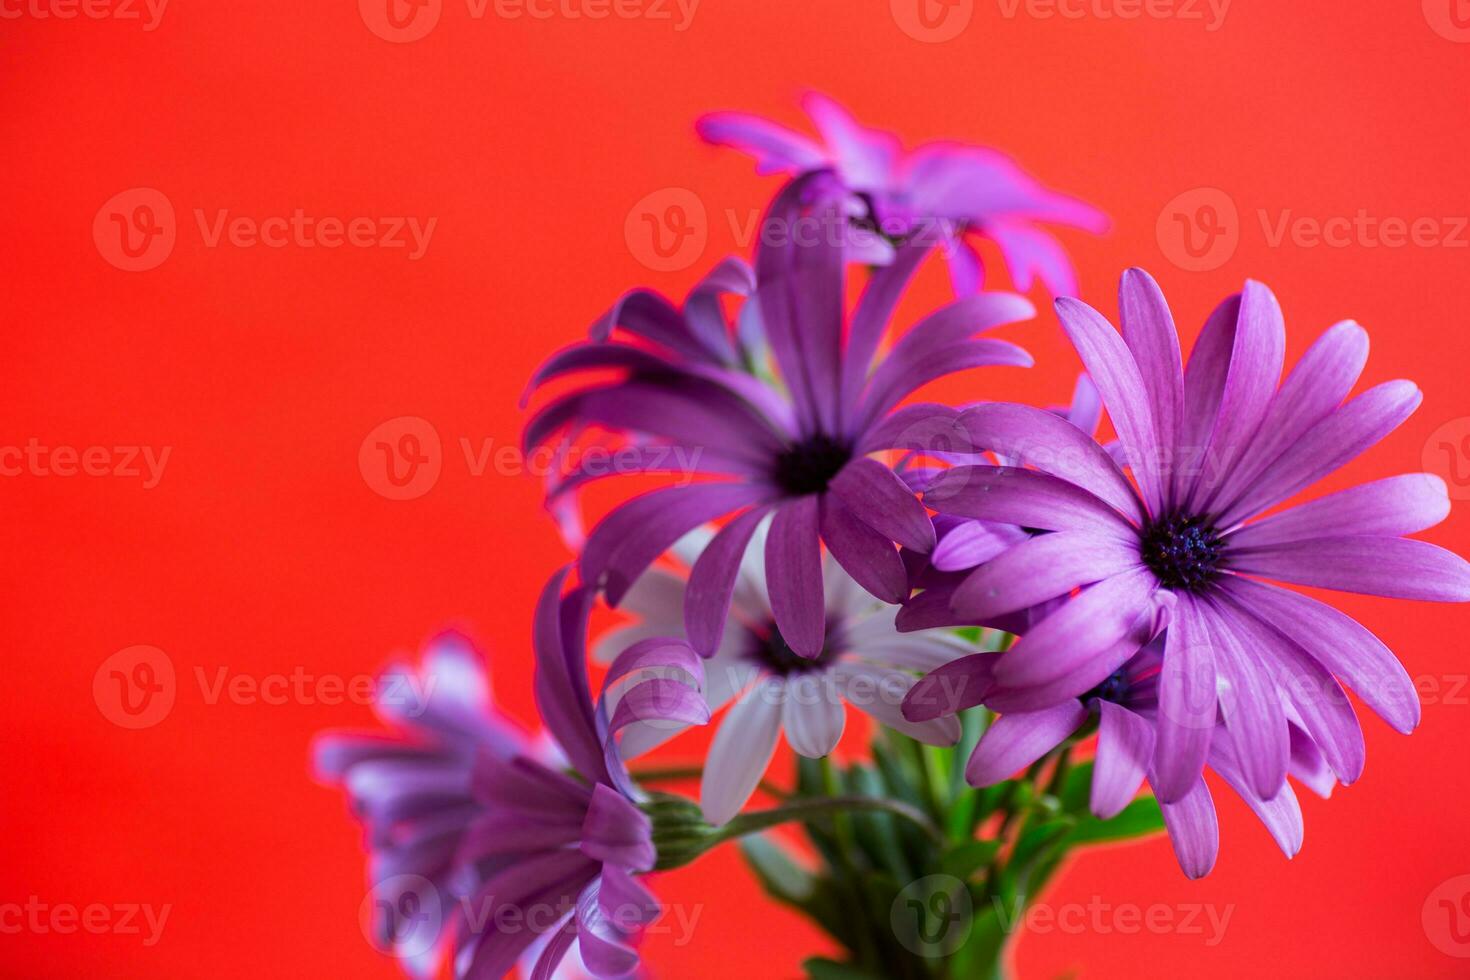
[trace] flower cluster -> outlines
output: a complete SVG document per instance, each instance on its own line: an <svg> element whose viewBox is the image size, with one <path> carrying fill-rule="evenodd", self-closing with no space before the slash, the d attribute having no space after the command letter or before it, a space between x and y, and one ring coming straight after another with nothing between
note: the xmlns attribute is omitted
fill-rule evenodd
<svg viewBox="0 0 1470 980"><path fill-rule="evenodd" d="M846 869L868 861L871 889L919 872L915 859L965 871L979 895L1025 901L1073 846L1163 827L1189 877L1212 870L1220 841L1207 770L1244 799L1289 857L1303 845L1302 814L1289 777L1324 797L1363 774L1365 741L1347 689L1400 732L1418 723L1418 696L1399 660L1367 629L1326 603L1277 583L1429 601L1470 601L1470 563L1413 536L1448 515L1447 487L1430 474L1404 474L1284 506L1394 431L1421 401L1413 383L1395 380L1352 394L1367 358L1367 333L1349 321L1326 331L1284 377L1285 320L1270 289L1251 281L1210 314L1186 363L1170 309L1154 279L1136 268L1122 275L1119 329L1079 299L1069 262L1038 221L1103 231L1098 211L1043 187L993 151L935 143L905 154L891 136L862 128L828 98L807 100L822 144L756 118L722 112L700 121L704 138L753 153L762 171L787 177L766 212L755 256L723 260L678 305L645 288L626 292L581 340L552 355L531 380L525 445L566 449L585 437L616 441L627 471L672 479L613 508L582 539L574 570L553 577L535 614L536 696L548 734L535 740L508 723L493 705L481 663L461 640L437 642L421 668L436 693L417 717L386 711L394 736L325 736L318 746L319 774L346 787L367 830L381 938L421 977L451 958L457 977L499 977L523 959L528 976L626 977L639 969L634 941L660 909L640 877L684 864L717 843L791 819L806 823L840 890ZM1020 289L1039 275L1086 370L1064 409L985 401L956 406L912 400L926 384L963 369L1030 366L1028 353L991 333L1035 315L1023 296L982 291L976 237L997 243ZM723 711L705 758L683 774L700 780L700 804L640 786L661 777L627 764ZM793 791L765 783L781 736L801 760L827 760L843 740L851 705L878 725L873 765L803 762ZM917 270L936 251L948 259L957 298L903 331L891 321ZM916 835L899 856L840 832L843 811L881 811ZM551 513L580 529L579 490L604 473L567 466L547 486ZM452 908L432 926L390 914L408 881ZM629 617L586 651L590 610L600 600ZM847 944L846 925L768 884ZM893 952L852 942L854 960L891 970ZM600 697L590 696L588 660L607 665ZM804 220L843 230L835 236L789 234ZM748 809L762 787L780 806ZM865 279L850 309L847 277ZM1098 441L1104 413L1116 441Z"/></svg>

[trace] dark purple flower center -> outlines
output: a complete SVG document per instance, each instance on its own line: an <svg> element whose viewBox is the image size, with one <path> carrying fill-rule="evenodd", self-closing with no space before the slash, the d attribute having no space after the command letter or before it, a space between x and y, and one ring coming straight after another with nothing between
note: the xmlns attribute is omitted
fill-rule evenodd
<svg viewBox="0 0 1470 980"><path fill-rule="evenodd" d="M1170 589L1197 592L1204 589L1217 578L1223 552L1223 541L1210 522L1202 518L1175 515L1158 520L1147 527L1142 535L1141 557L1163 586Z"/></svg>
<svg viewBox="0 0 1470 980"><path fill-rule="evenodd" d="M824 434L819 433L785 450L775 461L773 479L786 495L801 496L825 492L832 480L852 458L851 446Z"/></svg>
<svg viewBox="0 0 1470 980"><path fill-rule="evenodd" d="M1099 699L1119 704L1123 703L1129 691L1129 682L1124 670L1120 668L1098 685L1081 697L1084 705L1094 699Z"/></svg>
<svg viewBox="0 0 1470 980"><path fill-rule="evenodd" d="M797 653L787 644L774 622L770 622L761 630L753 631L754 643L748 657L769 673L782 677L821 670L830 664L836 656L836 650L832 642L834 635L833 624L829 622L827 632L828 642L819 656L814 659L804 657Z"/></svg>

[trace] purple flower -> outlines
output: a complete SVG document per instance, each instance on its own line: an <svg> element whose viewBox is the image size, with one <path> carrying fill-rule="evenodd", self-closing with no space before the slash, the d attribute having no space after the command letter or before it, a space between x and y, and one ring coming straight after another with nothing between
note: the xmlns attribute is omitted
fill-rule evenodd
<svg viewBox="0 0 1470 980"><path fill-rule="evenodd" d="M971 648L949 630L902 634L893 626L897 607L876 601L829 558L823 565L826 641L819 658L796 657L775 623L767 591L764 552L770 520L761 522L741 559L733 590L731 623L705 669L705 695L712 713L733 702L715 737L706 762L701 803L710 824L724 824L742 808L765 773L781 733L797 754L816 759L832 752L843 732L849 703L883 724L930 745L949 746L958 740L961 728L955 718L938 718L912 723L902 716L900 704L917 679L913 672L934 669L963 655ZM627 593L622 608L636 617L631 623L606 635L593 651L603 661L625 646L662 642L656 638L682 633L683 609L688 582L681 576L653 567ZM631 759L678 734L685 727L643 722L628 727L621 742L624 756ZM716 535L715 529L700 529L676 544L674 552L686 566L694 564Z"/></svg>
<svg viewBox="0 0 1470 980"><path fill-rule="evenodd" d="M1127 807L1150 772L1159 714L1159 682L1165 642L1156 639L1091 690L1043 709L1005 713L985 731L967 765L966 778L974 786L990 786L1025 768L1095 722L1098 738L1091 783L1090 808L1099 819L1111 819ZM1303 841L1302 813L1293 788L1284 784L1274 796L1265 799L1250 786L1228 734L1211 738L1208 763L1260 818L1288 858L1298 853ZM1213 868L1218 850L1218 827L1212 797L1203 777L1199 775L1189 789L1174 802L1162 804L1163 817L1181 867L1190 878L1204 877ZM1330 795L1335 779L1321 752L1305 730L1299 717L1289 711L1289 772L1324 798ZM943 703L948 694L938 675L931 674L916 687L904 711L921 716L928 713L922 706ZM971 656L970 675L980 681L997 658L993 653Z"/></svg>
<svg viewBox="0 0 1470 980"><path fill-rule="evenodd" d="M602 587L615 606L646 567L688 531L726 515L733 515L693 568L685 609L687 636L701 654L712 655L720 640L741 558L760 520L774 515L765 554L774 618L796 654L816 659L824 648L825 619L820 544L872 595L895 604L908 595L907 575L893 543L926 553L934 546L933 524L914 494L889 467L870 457L884 450L922 446L954 431L957 412L941 405L897 405L921 385L960 369L997 364L1029 366L1030 356L1013 344L974 335L1034 313L1024 298L999 293L966 297L931 315L908 332L874 368L874 362L889 316L926 249L916 244L902 246L893 264L875 272L851 318L844 315L845 269L840 243L795 233L766 239L758 253L756 317L781 383L744 373L648 353L645 345L620 344L614 357L596 342L573 349L584 365L624 369L617 379L572 390L549 403L527 424L526 443L534 447L565 428L591 426L637 435L644 445L618 472L651 472L677 469L717 479L655 490L617 508L590 532L581 560L583 581ZM798 179L780 194L766 220L789 229L837 213L828 176ZM562 367L574 359L570 350L559 356Z"/></svg>
<svg viewBox="0 0 1470 980"><path fill-rule="evenodd" d="M1036 226L1045 221L1102 233L1108 220L1091 206L1043 187L1009 159L994 150L951 143L929 143L906 154L894 135L861 127L840 105L822 94L809 93L803 103L821 135L822 144L769 121L744 113L724 112L704 116L698 123L699 133L710 143L734 147L755 157L759 172L798 175L824 170L834 171L852 198L854 260L884 265L894 257L890 242L924 234L936 224L940 227L957 295L968 295L979 290L984 274L977 254L964 236L970 231L992 240L1000 247L1018 287L1026 291L1038 275L1055 295L1073 295L1077 291L1071 266L1057 240Z"/></svg>
<svg viewBox="0 0 1470 980"><path fill-rule="evenodd" d="M1168 804L1191 795L1206 761L1228 740L1249 788L1261 799L1274 799L1284 784L1291 752L1289 718L1295 712L1339 780L1352 783L1363 769L1363 736L1339 678L1397 730L1412 731L1420 708L1411 680L1390 651L1357 622L1319 601L1256 579L1435 602L1470 600L1470 564L1442 548L1405 537L1442 521L1449 507L1445 484L1428 474L1407 474L1348 489L1262 518L1258 517L1342 466L1397 428L1420 403L1420 392L1410 381L1387 382L1345 402L1366 360L1367 336L1358 325L1344 322L1324 333L1283 382L1283 317L1272 293L1255 281L1220 305L1204 327L1185 371L1169 309L1153 279L1136 269L1122 277L1122 337L1100 314L1074 299L1057 301L1062 322L1102 394L1138 488L1094 439L1051 413L1019 405L991 404L966 411L963 421L974 443L1026 459L1031 468L972 466L950 469L925 494L925 503L945 513L1044 530L971 573L950 598L955 613L978 623L1064 597L1058 608L1032 627L994 666L994 680L1012 693L999 710L1039 710L1079 696L1110 678L1152 634L1158 616L1169 615L1152 764L1156 792ZM1216 738L1217 712L1225 734Z"/></svg>
<svg viewBox="0 0 1470 980"><path fill-rule="evenodd" d="M584 587L562 595L565 571L550 581L537 607L534 631L537 703L553 742L540 749L497 716L473 654L465 648L432 654L423 676L438 680L428 711L401 723L403 734L389 739L328 735L317 744L318 767L325 777L345 782L370 833L371 876L383 910L402 911L399 890L412 889L417 912L429 892L440 914L388 916L381 921L386 935L416 975L432 975L449 936L455 937L455 976L463 978L500 978L533 950L540 950L528 972L536 980L549 979L576 943L585 973L597 978L628 977L639 965L630 940L659 911L656 902L635 877L652 869L656 858L649 819L641 810L617 749L618 732L635 722L702 723L709 713L692 685L702 680L702 661L685 645L671 640L640 660L630 657L609 670L602 699L592 702L585 666L585 635L594 593ZM654 662L681 673L649 679L641 673ZM619 686L619 709L609 713L607 693Z"/></svg>

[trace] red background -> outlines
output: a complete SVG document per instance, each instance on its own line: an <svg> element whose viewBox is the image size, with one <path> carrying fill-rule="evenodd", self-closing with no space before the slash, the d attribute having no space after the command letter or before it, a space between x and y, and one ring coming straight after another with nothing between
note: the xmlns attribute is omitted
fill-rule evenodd
<svg viewBox="0 0 1470 980"><path fill-rule="evenodd" d="M733 232L775 189L745 158L698 144L691 123L709 108L747 108L799 125L798 93L817 86L910 141L947 136L1002 147L1047 182L1099 204L1116 222L1107 237L1065 234L1087 298L1111 315L1118 271L1140 263L1158 276L1189 339L1217 300L1252 275L1274 286L1287 312L1292 357L1332 321L1356 317L1376 344L1364 383L1411 376L1427 398L1406 426L1332 483L1418 469L1426 448L1443 473L1470 462L1438 447L1470 431L1466 376L1467 248L1271 245L1257 216L1446 218L1465 214L1467 47L1436 34L1418 3L1237 2L1218 31L1197 20L1040 17L985 0L955 40L926 44L902 32L886 0L704 1L685 32L664 19L474 18L455 0L423 41L394 45L372 34L350 0L296 4L174 2L151 33L134 20L0 19L5 300L0 349L0 445L173 447L163 480L22 475L0 479L0 628L6 660L0 902L171 904L162 940L148 949L132 935L0 934L0 973L22 977L395 976L358 930L363 861L340 796L309 781L305 750L314 731L369 722L361 705L207 703L193 673L362 675L446 625L462 626L493 654L501 699L530 720L529 610L546 576L567 558L527 476L471 475L458 442L515 444L523 379L551 349L577 337L623 287L644 282L677 295L737 241ZM1411 740L1363 712L1370 757L1364 779L1329 802L1306 800L1307 846L1288 864L1237 800L1221 793L1223 856L1210 879L1187 883L1162 840L1084 856L1057 884L1050 903L1233 907L1223 943L1186 933L1053 932L1021 939L1024 977L1315 975L1370 978L1462 975L1466 964L1432 945L1420 912L1435 887L1470 870L1463 746L1470 722L1461 608L1340 598L1438 692ZM731 851L657 882L665 900L703 906L692 944L650 939L647 960L662 977L790 977L821 942L799 919L764 902ZM206 247L192 213L438 218L427 254L409 262L403 250ZM159 725L134 732L110 724L92 698L92 675L110 654L137 643L161 647L178 670L178 703ZM161 190L178 210L178 246L158 269L126 273L106 262L92 240L93 216L116 193L136 186ZM439 484L416 501L389 501L358 472L358 446L379 422L406 414L429 419L445 443ZM1006 333L1037 354L1037 369L975 372L939 387L940 397L1061 401L1078 366L1040 292L1041 317ZM1240 209L1239 248L1219 269L1192 273L1171 265L1155 233L1162 208L1199 186L1222 189ZM639 199L669 186L692 189L708 210L708 244L695 268L655 273L625 239L625 220ZM1470 510L1462 506L1428 538L1470 552ZM940 270L927 269L908 316L946 298Z"/></svg>

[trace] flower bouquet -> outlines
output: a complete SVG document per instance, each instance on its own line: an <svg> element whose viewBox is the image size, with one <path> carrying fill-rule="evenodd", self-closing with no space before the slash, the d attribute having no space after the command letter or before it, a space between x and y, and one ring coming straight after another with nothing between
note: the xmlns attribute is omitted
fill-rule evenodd
<svg viewBox="0 0 1470 980"><path fill-rule="evenodd" d="M1166 831L1185 875L1208 875L1220 844L1210 782L1238 793L1290 858L1304 839L1295 783L1323 797L1362 774L1365 742L1347 688L1393 728L1409 733L1420 718L1415 688L1395 656L1364 627L1327 604L1277 583L1429 601L1470 600L1470 564L1412 536L1446 518L1450 498L1437 476L1405 473L1283 506L1391 433L1421 402L1415 384L1395 380L1352 394L1367 357L1367 333L1352 321L1328 328L1284 376L1284 316L1269 288L1253 280L1214 308L1186 359L1161 288L1138 268L1122 274L1117 325L1078 298L1070 265L1046 224L1104 230L1099 211L1041 185L996 151L943 143L907 150L815 94L807 102L819 140L741 114L717 113L699 122L705 140L745 151L784 182L765 212L752 262L729 257L696 283L680 305L644 288L625 293L582 340L552 355L533 377L526 448L552 445L563 463L547 485L548 504L579 556L547 584L534 615L535 692L545 733L524 733L497 711L484 662L464 638L448 635L389 672L432 694L416 705L379 704L391 734L324 734L315 751L319 776L344 787L368 835L371 933L415 976L625 977L639 973L638 938L662 912L648 882L728 843L739 847L767 894L828 932L843 954L806 961L815 980L1003 977L1014 926L1070 854L1090 846ZM1086 369L1068 406L914 402L921 386L960 369L1032 363L1023 348L991 334L1034 315L1026 298L983 289L978 238L995 245L1020 290L1042 283ZM585 445L616 453L619 473L664 474L669 484L626 501L581 535L579 490L609 471ZM946 261L956 298L904 330L890 322L918 266L937 252ZM639 760L694 726L715 727L705 758L684 766ZM873 721L870 751L834 758L853 708ZM588 623L598 602L623 611L627 621L591 642ZM794 774L771 771L782 739L798 757ZM848 277L863 281L849 309Z"/></svg>

